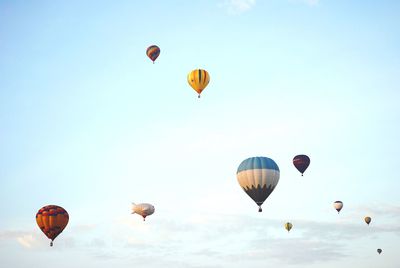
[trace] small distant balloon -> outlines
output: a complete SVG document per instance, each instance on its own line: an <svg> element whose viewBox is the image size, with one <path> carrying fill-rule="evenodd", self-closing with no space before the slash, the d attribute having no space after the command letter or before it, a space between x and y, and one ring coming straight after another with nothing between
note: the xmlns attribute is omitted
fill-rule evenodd
<svg viewBox="0 0 400 268"><path fill-rule="evenodd" d="M371 221L371 217L367 216L368 217L364 217L366 218L364 219L367 224L368 225L369 225Z"/></svg>
<svg viewBox="0 0 400 268"><path fill-rule="evenodd" d="M382 249L378 248L377 250L378 254L381 254L382 253Z"/></svg>
<svg viewBox="0 0 400 268"><path fill-rule="evenodd" d="M155 45L152 45L148 47L146 51L147 56L153 61L153 64L160 54L160 49L159 47Z"/></svg>
<svg viewBox="0 0 400 268"><path fill-rule="evenodd" d="M334 207L337 211L339 213L343 207L343 202L341 201L335 201L333 205Z"/></svg>
<svg viewBox="0 0 400 268"><path fill-rule="evenodd" d="M286 222L284 226L285 228L288 232L292 229L293 226L292 223L288 222L287 223Z"/></svg>
<svg viewBox="0 0 400 268"><path fill-rule="evenodd" d="M69 220L69 215L65 209L59 206L53 205L43 206L37 213L36 216L36 221L39 227L42 231L51 241L49 246L53 246L53 242L56 237L62 232L67 225Z"/></svg>
<svg viewBox="0 0 400 268"><path fill-rule="evenodd" d="M198 69L192 71L188 74L187 79L189 84L198 94L198 98L200 98L200 95L202 91L206 88L210 80L210 76L206 70Z"/></svg>
<svg viewBox="0 0 400 268"><path fill-rule="evenodd" d="M252 157L242 161L237 170L237 179L239 184L246 193L259 207L259 212L263 212L261 206L274 190L278 183L280 175L279 167L273 160L267 157Z"/></svg>
<svg viewBox="0 0 400 268"><path fill-rule="evenodd" d="M293 163L294 165L297 169L302 175L303 177L303 174L308 167L310 163L310 158L306 155L298 155L293 158Z"/></svg>
<svg viewBox="0 0 400 268"><path fill-rule="evenodd" d="M130 214L138 214L142 216L143 217L143 221L145 221L145 218L148 216L153 214L155 210L154 206L150 204L146 203L137 204L133 203L132 204L132 213Z"/></svg>

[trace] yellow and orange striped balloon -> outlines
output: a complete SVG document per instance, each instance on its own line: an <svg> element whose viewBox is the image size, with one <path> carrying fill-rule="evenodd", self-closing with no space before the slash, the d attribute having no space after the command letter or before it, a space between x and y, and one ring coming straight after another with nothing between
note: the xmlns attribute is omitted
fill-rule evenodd
<svg viewBox="0 0 400 268"><path fill-rule="evenodd" d="M36 217L36 221L38 225L42 231L51 241L50 246L53 246L53 241L64 229L67 225L69 220L69 216L66 210L59 206L53 205L49 205L42 208L37 212Z"/></svg>
<svg viewBox="0 0 400 268"><path fill-rule="evenodd" d="M190 72L187 77L189 85L199 94L198 96L200 99L200 95L201 93L205 88L208 84L210 80L210 77L207 71L201 69L197 69Z"/></svg>

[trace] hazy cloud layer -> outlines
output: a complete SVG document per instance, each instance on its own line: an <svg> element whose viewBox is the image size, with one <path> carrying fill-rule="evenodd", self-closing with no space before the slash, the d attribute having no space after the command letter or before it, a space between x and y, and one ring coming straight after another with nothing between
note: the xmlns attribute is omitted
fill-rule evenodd
<svg viewBox="0 0 400 268"><path fill-rule="evenodd" d="M35 248L40 247L45 245L41 239L40 238L38 233L33 231L11 230L8 230L0 232L0 243L8 243L12 242L15 243L15 242L25 248Z"/></svg>
<svg viewBox="0 0 400 268"><path fill-rule="evenodd" d="M182 253L181 258L196 257L209 259L216 262L220 260L234 263L236 259L250 258L254 261L269 258L275 259L277 263L282 262L288 264L310 264L346 258L347 254L346 242L350 240L363 239L385 233L394 234L400 234L400 228L390 225L375 228L373 232L369 232L368 226L361 222L360 224L341 222L321 222L315 221L293 220L294 228L288 235L284 230L282 220L253 217L245 217L238 215L211 215L204 214L201 219L198 215L195 222L189 221L178 223L172 220L163 220L152 223L151 227L136 233L131 233L132 237L150 235L145 239L124 239L125 248L135 249L137 255L148 256L148 252L161 256L167 256L176 252ZM132 221L132 230L137 222ZM169 234L162 239L163 234ZM153 240L152 235L158 238Z"/></svg>
<svg viewBox="0 0 400 268"><path fill-rule="evenodd" d="M239 267L247 263L242 260L248 260L256 267L261 266L265 259L269 259L277 265L310 265L343 259L352 254L347 242L359 239L371 239L382 234L400 235L400 229L395 222L382 224L372 228L365 225L362 221L354 222L345 219L331 222L299 220L293 219L293 228L289 234L284 229L282 220L265 218L264 215L248 216L234 214L194 213L181 218L160 218L143 222L140 218L130 215L102 225L81 225L73 226L55 241L55 248L72 252L78 249L87 256L99 261L119 260L132 264L139 264L143 261L152 261L152 267L157 267L158 262L153 259L162 260L162 264L169 263L175 267L201 267L195 265L200 263L205 267ZM12 242L27 250L48 250L49 242L39 230L5 230L0 233L0 244ZM380 212L387 218L399 217L397 213L399 206L381 206L381 210L374 212L377 216Z"/></svg>

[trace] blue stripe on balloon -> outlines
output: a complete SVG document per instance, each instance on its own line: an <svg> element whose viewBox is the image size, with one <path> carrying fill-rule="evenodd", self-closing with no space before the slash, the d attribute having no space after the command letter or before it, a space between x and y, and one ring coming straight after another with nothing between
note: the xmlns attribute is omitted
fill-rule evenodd
<svg viewBox="0 0 400 268"><path fill-rule="evenodd" d="M279 171L279 167L278 166L272 159L265 157L252 157L243 161L239 166L237 172L238 173L245 170L258 169L270 169L274 170Z"/></svg>

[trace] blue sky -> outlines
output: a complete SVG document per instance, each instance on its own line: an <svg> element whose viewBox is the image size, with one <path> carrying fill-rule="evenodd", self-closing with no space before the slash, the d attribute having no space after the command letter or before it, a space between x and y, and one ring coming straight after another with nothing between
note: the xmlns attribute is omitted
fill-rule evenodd
<svg viewBox="0 0 400 268"><path fill-rule="evenodd" d="M400 127L400 31L398 13L400 1L298 0L209 0L205 1L61 1L0 1L0 213L0 262L8 267L26 267L34 263L51 268L56 260L59 267L125 267L134 265L142 267L308 267L399 267L400 261L398 254L400 209L399 183L397 177ZM244 158L261 155L274 159L282 171L279 184L263 206L263 213L257 213L257 207L240 188L236 179L236 168ZM61 205L70 213L70 223L51 248L35 222L34 216L39 208L49 204ZM200 100L186 81L187 72L197 68L205 68L212 77ZM136 215L130 215L130 202L148 202L154 204L157 211L144 222ZM312 163L302 178L290 162L296 154L309 154ZM146 47L156 43L161 49L161 54L154 65L145 55ZM345 206L339 216L332 206L335 200L342 200ZM294 224L289 235L282 226L288 220ZM363 221L365 215L373 217L368 228ZM378 247L383 249L382 255L375 254Z"/></svg>

